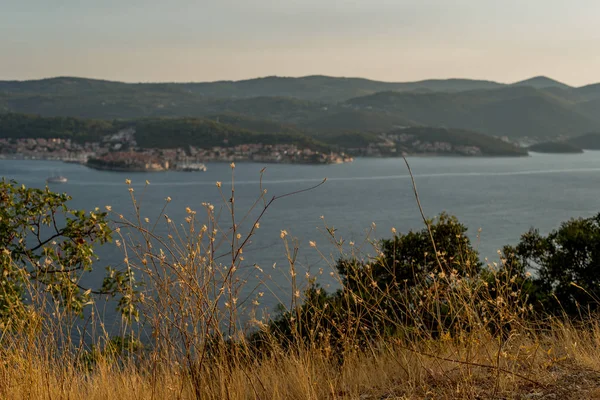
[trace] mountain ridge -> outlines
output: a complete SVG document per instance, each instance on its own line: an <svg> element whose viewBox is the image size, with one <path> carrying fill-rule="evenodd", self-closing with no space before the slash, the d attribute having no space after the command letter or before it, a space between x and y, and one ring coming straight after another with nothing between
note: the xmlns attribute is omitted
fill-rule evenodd
<svg viewBox="0 0 600 400"><path fill-rule="evenodd" d="M38 82L53 80L70 80L93 81L109 83L117 83L129 85L150 85L171 84L175 85L196 84L229 83L241 83L274 79L285 80L307 80L330 79L352 81L361 81L374 83L391 84L417 84L429 82L463 81L478 82L482 82L506 86L527 83L528 81L543 80L573 88L580 88L593 85L600 85L600 82L592 82L579 86L569 85L544 75L539 75L513 82L502 82L490 79L481 79L460 77L440 78L430 78L404 81L388 80L381 80L356 76L342 76L319 74L312 74L310 75L297 76L275 75L267 75L250 78L240 79L228 79L189 81L141 81L129 82L112 79L69 75L61 75L30 79L0 79L0 83L10 82L15 83Z"/></svg>
<svg viewBox="0 0 600 400"><path fill-rule="evenodd" d="M312 75L304 78L266 77L241 81L224 81L212 83L128 83L72 77L61 77L29 81L0 81L0 112L26 113L39 115L103 119L103 120L171 117L204 118L213 115L235 114L263 121L239 121L246 126L261 126L265 129L293 129L306 130L316 135L330 136L342 133L376 134L397 126L424 126L472 130L497 136L540 139L574 135L600 130L600 83L573 88L546 77L540 76L510 84L502 84L491 81L457 79L429 80L405 83L382 82L359 78L338 78L321 75Z"/></svg>
<svg viewBox="0 0 600 400"><path fill-rule="evenodd" d="M539 75L534 77L519 81L512 84L512 86L531 86L535 88L542 89L551 87L568 88L574 88L574 87L563 83L543 75Z"/></svg>

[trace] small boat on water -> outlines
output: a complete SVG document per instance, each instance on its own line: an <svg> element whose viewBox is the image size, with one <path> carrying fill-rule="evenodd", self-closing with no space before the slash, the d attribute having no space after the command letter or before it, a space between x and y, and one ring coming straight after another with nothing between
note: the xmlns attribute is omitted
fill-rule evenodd
<svg viewBox="0 0 600 400"><path fill-rule="evenodd" d="M207 169L204 163L191 163L187 164L179 165L177 169L181 171L188 172L197 172L195 171L205 172Z"/></svg>
<svg viewBox="0 0 600 400"><path fill-rule="evenodd" d="M67 183L68 181L69 180L65 177L60 175L55 175L48 178L47 178L46 182L49 183Z"/></svg>

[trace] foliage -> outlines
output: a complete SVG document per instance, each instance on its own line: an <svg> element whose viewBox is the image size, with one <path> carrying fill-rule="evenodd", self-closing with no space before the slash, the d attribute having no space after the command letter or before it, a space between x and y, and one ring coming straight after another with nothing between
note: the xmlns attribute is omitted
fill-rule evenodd
<svg viewBox="0 0 600 400"><path fill-rule="evenodd" d="M0 114L0 138L9 138L13 139L26 138L52 138L71 139L77 142L94 141L99 141L103 136L114 132L116 128L111 122L96 120L88 120L66 117L45 118L33 115L15 114L10 113L8 114Z"/></svg>
<svg viewBox="0 0 600 400"><path fill-rule="evenodd" d="M301 125L308 130L316 132L321 136L339 135L351 132L370 133L381 133L389 131L400 126L410 126L415 124L413 122L394 114L379 113L355 110L345 110L340 112L328 113L321 117L308 121Z"/></svg>
<svg viewBox="0 0 600 400"><path fill-rule="evenodd" d="M207 148L215 146L228 147L244 144L254 144L261 143L266 145L283 144L294 144L315 150L328 151L328 146L292 127L271 121L252 118L232 114L228 114L206 118L147 118L109 122L101 120L55 117L43 117L12 113L8 114L0 114L0 138L54 138L71 139L77 142L100 142L104 136L113 134L124 128L136 128L136 139L141 148L168 148L192 146Z"/></svg>
<svg viewBox="0 0 600 400"><path fill-rule="evenodd" d="M430 275L452 270L457 274L463 276L469 273L476 274L482 265L478 259L478 254L471 246L470 241L466 234L467 228L454 217L442 213L436 221L429 221L431 232L426 228L419 231L412 231L405 234L398 233L391 239L381 240L381 253L378 259L367 268L355 263L343 260L338 263L338 270L344 279L344 283L354 290L374 282L379 286L397 287L402 286L414 286L429 279Z"/></svg>
<svg viewBox="0 0 600 400"><path fill-rule="evenodd" d="M36 301L44 301L38 297L46 292L61 308L80 314L85 306L92 303L92 294L97 293L116 295L123 289L123 282L127 277L131 283L131 272L121 272L111 269L103 284L105 290L96 292L79 284L84 273L91 271L96 257L93 246L103 244L111 240L112 232L104 213L97 210L89 212L71 209L66 204L71 198L65 194L52 193L48 188L42 189L27 188L12 181L1 180L0 185L0 247L2 251L0 258L1 279L0 284L0 322L6 323L9 319L17 321L24 316L27 309ZM134 312L127 304L120 303L121 311L131 317Z"/></svg>
<svg viewBox="0 0 600 400"><path fill-rule="evenodd" d="M373 243L374 257L356 250L337 261L341 290L328 294L317 283L318 275L308 277L311 285L300 302L294 265L299 248L288 246L286 231L281 231L288 257L293 299L291 308L274 319L256 319L263 288L252 286L250 295L243 293L253 252L242 251L251 242L265 212L274 201L297 192L266 199L264 190L258 199L257 218L240 217L233 196L227 202L232 218L231 227L225 225L214 205L205 202L201 213L186 207L185 224L179 224L165 215L169 197L157 218L145 219L130 181L126 180L136 215L129 219L119 214L120 247L128 259L124 262L141 274L147 284L139 298L145 324L132 329L128 319L122 319L118 337L109 338L102 315L92 319L85 339L73 338L68 319L55 319L40 329L24 332L4 330L0 336L0 393L1 398L128 397L151 398L307 398L412 397L473 398L484 395L510 398L559 390L562 397L589 398L593 390L570 384L574 372L589 382L597 378L600 329L597 319L584 319L575 326L568 320L549 318L542 322L529 314L528 296L536 286L526 275L527 266L509 247L499 266L483 268L466 234L466 227L446 214L428 222L423 230L401 234ZM0 215L0 244L15 249L2 252L2 291L21 287L23 296L37 292L66 306L43 282L33 279L36 272L54 267L35 257L37 243L52 240L41 247L55 247L62 266L69 264L61 241L74 242L82 248L100 243L111 231L97 228L106 222L104 213L72 211L66 207L68 196L20 187L12 182L2 184L1 201L9 206ZM569 260L581 263L597 252L600 216L583 221L554 240L557 255L572 241L582 252L571 252L556 260L556 266ZM130 293L133 276L110 270L102 291ZM154 220L167 220L167 237L159 237ZM271 275L255 264L250 273L266 281ZM96 231L96 241L85 234L71 218ZM343 249L346 242L335 237L335 228L326 228L333 242ZM43 224L42 235L36 235L36 217L48 215ZM244 335L248 326L264 327L247 340ZM29 250L16 268L13 264L22 247ZM542 252L551 248L535 239L533 248ZM27 309L29 299L9 299ZM47 318L57 307L39 308ZM22 278L23 285L15 284L12 271ZM57 228L63 236L50 239ZM316 241L309 245L319 251Z"/></svg>
<svg viewBox="0 0 600 400"><path fill-rule="evenodd" d="M392 239L381 240L379 247L379 255L374 259L362 261L354 257L338 259L337 268L341 278L342 289L333 294L328 294L314 283L305 293L305 301L301 308L280 314L270 325L269 332L285 343L298 336L309 342L320 335L321 339L339 346L350 336L364 344L380 338L409 335L412 329L418 327L429 334L438 335L448 328L458 329L456 311L448 300L453 287L458 281L468 282L469 277L476 277L482 268L477 251L473 249L466 234L467 228L454 217L442 213L436 221L428 221L428 228L415 232L394 235ZM260 333L252 339L260 342ZM428 306L423 305L424 300L429 302Z"/></svg>
<svg viewBox="0 0 600 400"><path fill-rule="evenodd" d="M302 134L303 132L295 126L277 122L272 120L262 119L234 113L225 113L221 114L211 115L205 118L224 124L225 124L243 129L266 134Z"/></svg>
<svg viewBox="0 0 600 400"><path fill-rule="evenodd" d="M575 316L597 310L600 303L600 214L589 218L572 219L561 224L560 228L551 232L545 236L541 235L537 229L533 229L523 235L517 246L513 247L507 246L503 252L510 255L517 262L521 271L534 271L536 276L533 282L537 287L535 292L538 301L549 313L565 313L571 316Z"/></svg>
<svg viewBox="0 0 600 400"><path fill-rule="evenodd" d="M144 345L140 342L138 338L128 334L129 335L111 337L100 345L92 345L90 349L83 352L79 355L78 363L84 370L91 371L98 366L98 363L102 361L116 364L123 363L124 360L131 359L136 355L143 351Z"/></svg>
<svg viewBox="0 0 600 400"><path fill-rule="evenodd" d="M265 145L284 144L295 144L316 149L326 149L326 147L311 138L301 134L287 133L271 134L258 132L201 118L164 118L162 119L147 119L135 121L136 133L136 140L141 147L150 148L168 148L192 146L207 148L216 146L225 147L232 147L238 145L260 143Z"/></svg>
<svg viewBox="0 0 600 400"><path fill-rule="evenodd" d="M354 151L357 149L365 149L369 144L378 142L377 135L368 133L354 132L344 132L346 133L332 134L319 134L319 139L329 144L338 148L341 148L347 151Z"/></svg>

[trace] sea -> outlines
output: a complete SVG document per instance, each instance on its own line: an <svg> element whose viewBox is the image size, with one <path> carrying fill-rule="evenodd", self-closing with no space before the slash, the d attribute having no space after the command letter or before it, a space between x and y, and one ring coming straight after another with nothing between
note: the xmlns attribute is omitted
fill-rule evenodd
<svg viewBox="0 0 600 400"><path fill-rule="evenodd" d="M68 193L72 197L69 207L91 211L111 206L111 219L119 221L119 214L131 220L135 219L135 207L139 207L142 224L147 217L159 236L174 235L173 226L184 232L189 209L196 212L195 218L202 225L208 204L213 205L221 231L226 232L232 222L228 209L233 192L236 223L243 239L270 200L274 198L260 219L259 228L247 244L240 268L253 295L261 282L269 287L261 301L267 311L290 298L289 254L297 247L295 262L299 281L304 282L306 274L319 277L319 283L330 290L336 289L337 278L330 275L337 259L353 251L365 257L375 254L373 245L379 239L392 237L392 229L402 232L424 228L409 172L402 158L359 158L351 163L332 165L296 165L236 163L234 170L229 163L207 163L207 172L175 172L131 173L100 171L76 164L31 160L0 160L0 176L30 187L44 188L49 176L59 174L69 178L66 184L50 184L51 190ZM413 157L407 159L413 174L422 209L426 217L435 217L444 212L455 216L469 228L469 236L483 259L491 263L498 260L498 250L507 244L516 244L522 234L535 227L544 235L571 218L592 216L600 211L600 152L587 151L582 154L532 154L528 157L510 158ZM100 286L105 266L123 267L123 249L110 244L99 248L95 271L86 278L86 284ZM222 245L222 263L227 264L229 247L226 243ZM164 214L174 223L169 229Z"/></svg>

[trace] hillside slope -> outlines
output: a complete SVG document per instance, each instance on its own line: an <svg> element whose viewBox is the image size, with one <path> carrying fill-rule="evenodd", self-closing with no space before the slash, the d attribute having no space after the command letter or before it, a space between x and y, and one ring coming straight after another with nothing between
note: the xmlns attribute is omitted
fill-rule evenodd
<svg viewBox="0 0 600 400"><path fill-rule="evenodd" d="M499 156L527 156L527 150L493 137L476 132L459 129L452 129L425 127L411 127L413 128L399 129L388 133L388 137L392 135L403 138L397 146L397 150L409 153L413 153L427 152L430 146L426 146L424 151L422 143L432 144L441 143L446 143L453 147L450 152L459 154L465 152L466 149L461 150L460 148L471 147L479 149L480 153L472 155Z"/></svg>
<svg viewBox="0 0 600 400"><path fill-rule="evenodd" d="M551 88L560 88L564 89L571 88L570 86L563 83L547 77L545 76L537 76L528 79L517 82L512 84L512 86L528 86L533 87L538 89Z"/></svg>
<svg viewBox="0 0 600 400"><path fill-rule="evenodd" d="M440 126L476 130L487 134L517 138L524 137L554 137L564 135L570 135L592 130L600 126L600 122L578 111L572 102L530 87L513 87L499 89L453 93L403 93L387 92L348 100L346 104L357 110L365 110L389 113L426 126Z"/></svg>
<svg viewBox="0 0 600 400"><path fill-rule="evenodd" d="M275 130L269 133L249 129L205 118L148 118L135 120L117 121L109 121L63 117L43 117L20 114L0 114L0 138L14 139L41 138L50 138L71 139L78 142L100 142L104 136L116 133L120 130L128 128L135 128L135 138L139 146L145 148L165 148L184 147L189 145L201 147L211 147L216 146L229 147L241 144L251 144L255 143L270 144L295 144L315 149L327 150L327 146L311 137L293 130L281 131Z"/></svg>
<svg viewBox="0 0 600 400"><path fill-rule="evenodd" d="M198 118L234 114L264 122L237 121L235 125L252 129L271 129L278 125L292 131L306 131L318 137L348 132L366 134L385 131L398 126L433 126L474 130L497 136L544 138L575 135L600 130L600 84L574 88L544 77L538 77L508 85L487 81L453 79L400 83L381 82L355 78L337 78L322 76L311 76L302 78L269 77L235 82L134 84L67 77L21 82L0 80L0 112L26 113L44 116L63 116L112 120L173 117Z"/></svg>
<svg viewBox="0 0 600 400"><path fill-rule="evenodd" d="M457 91L498 88L504 85L493 81L462 79L435 79L412 82L385 82L359 78L332 77L315 75L297 78L275 76L237 81L226 81L191 83L144 83L136 84L71 77L63 77L26 81L0 81L0 91L28 97L42 95L68 98L73 95L113 97L117 93L130 98L147 93L152 93L162 98L175 93L190 95L198 100L213 98L228 99L259 97L290 97L307 100L333 103L343 101L351 98L388 90L397 91Z"/></svg>
<svg viewBox="0 0 600 400"><path fill-rule="evenodd" d="M600 133L596 132L591 132L586 134L571 138L566 141L570 144L576 146L585 150L600 150Z"/></svg>

